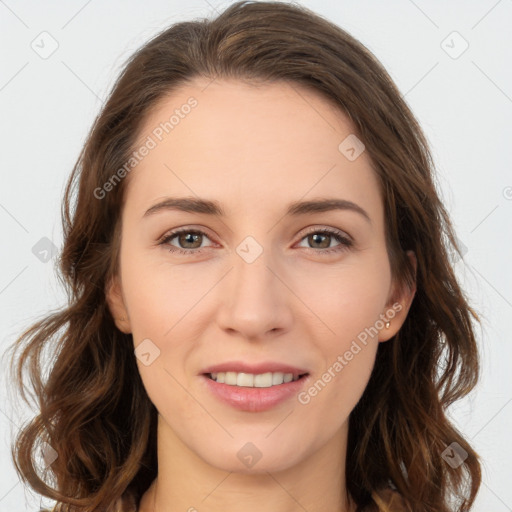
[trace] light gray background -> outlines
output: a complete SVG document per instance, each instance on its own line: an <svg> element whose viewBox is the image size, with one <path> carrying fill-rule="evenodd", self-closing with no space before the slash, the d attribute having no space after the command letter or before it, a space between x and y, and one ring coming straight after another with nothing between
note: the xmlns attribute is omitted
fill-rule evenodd
<svg viewBox="0 0 512 512"><path fill-rule="evenodd" d="M475 511L512 511L510 426L512 417L511 341L507 322L512 316L511 228L512 200L511 146L512 82L512 0L490 1L430 1L395 0L386 2L306 0L299 2L330 19L354 35L379 58L397 84L427 134L438 169L438 181L460 239L468 251L455 267L468 296L483 318L482 330L478 332L482 356L482 380L470 397L449 409L450 416L484 459L483 480ZM0 139L3 145L0 154L0 222L1 232L0 273L1 349L6 348L27 325L63 304L65 297L55 277L55 258L44 264L31 250L45 236L61 249L60 207L64 186L91 124L125 59L152 35L173 22L214 14L231 2L196 0L185 3L174 0L128 1L28 1L0 0ZM30 411L14 411L5 388L7 382L0 387L0 510L37 511L42 500L21 485L10 460L10 438ZM50 47L49 36L39 36L46 30L58 43L57 51L44 60L30 45ZM470 46L455 59L464 42L451 32L457 31Z"/></svg>

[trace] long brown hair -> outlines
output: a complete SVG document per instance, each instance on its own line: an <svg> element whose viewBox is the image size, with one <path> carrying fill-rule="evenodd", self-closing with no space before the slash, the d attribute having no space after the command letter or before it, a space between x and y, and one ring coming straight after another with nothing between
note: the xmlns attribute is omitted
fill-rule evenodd
<svg viewBox="0 0 512 512"><path fill-rule="evenodd" d="M145 392L136 364L132 337L117 330L106 302L105 287L117 272L124 179L119 179L107 194L98 192L129 159L142 123L157 101L196 77L227 78L268 83L283 81L313 90L348 115L375 168L385 206L386 240L393 279L405 286L414 283L414 271L404 251L413 250L417 256L416 295L402 329L388 342L379 344L374 370L363 396L351 414L346 465L347 489L361 512L390 510L389 485L397 490L409 510L429 512L470 511L481 483L480 457L445 415L446 408L476 387L480 369L473 320L480 320L468 303L454 275L452 254L460 254L451 221L438 195L432 159L424 134L391 78L370 51L341 28L304 7L286 2L235 2L215 19L180 22L161 32L129 58L94 124L67 184L62 210L64 245L59 261L60 274L68 295L68 306L38 321L16 340L11 364L15 382L23 397L23 368L28 365L29 378L41 411L20 431L11 449L17 472L35 491L61 503L59 510L86 512L111 509L121 496L130 497L135 505L157 475L156 438L157 411ZM30 454L45 441L58 456L40 476ZM42 379L42 352L52 350L51 367L46 380ZM50 476L54 485L46 485Z"/></svg>

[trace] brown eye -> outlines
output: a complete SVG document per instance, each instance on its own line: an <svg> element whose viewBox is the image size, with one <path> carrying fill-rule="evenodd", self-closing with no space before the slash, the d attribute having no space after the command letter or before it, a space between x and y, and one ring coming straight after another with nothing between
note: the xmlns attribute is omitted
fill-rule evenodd
<svg viewBox="0 0 512 512"><path fill-rule="evenodd" d="M169 245L169 252L177 252L183 254L196 254L202 251L203 247L201 247L202 237L208 238L206 234L200 230L182 229L170 233L161 240L160 245ZM179 248L169 242L175 238L178 240Z"/></svg>
<svg viewBox="0 0 512 512"><path fill-rule="evenodd" d="M328 229L316 229L307 234L302 240L307 239L308 244L313 245L305 248L324 254L343 251L351 247L353 243L350 239L342 235L341 232ZM339 245L334 247L330 247L332 239L340 243Z"/></svg>

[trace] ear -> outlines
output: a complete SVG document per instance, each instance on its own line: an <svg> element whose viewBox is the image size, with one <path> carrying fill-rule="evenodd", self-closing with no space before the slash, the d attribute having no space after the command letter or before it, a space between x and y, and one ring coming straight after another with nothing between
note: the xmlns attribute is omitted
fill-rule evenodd
<svg viewBox="0 0 512 512"><path fill-rule="evenodd" d="M392 295L393 299L387 306L386 310L383 311L381 317L385 326L379 331L379 341L387 341L397 334L405 321L416 292L416 283L417 261L415 253L409 249L406 253L414 269L414 281L412 287L404 286L400 288L399 292ZM389 322L389 327L386 327L386 322Z"/></svg>
<svg viewBox="0 0 512 512"><path fill-rule="evenodd" d="M127 309L123 298L121 284L117 275L107 283L105 290L106 300L115 323L119 330L126 334L131 333L131 326Z"/></svg>

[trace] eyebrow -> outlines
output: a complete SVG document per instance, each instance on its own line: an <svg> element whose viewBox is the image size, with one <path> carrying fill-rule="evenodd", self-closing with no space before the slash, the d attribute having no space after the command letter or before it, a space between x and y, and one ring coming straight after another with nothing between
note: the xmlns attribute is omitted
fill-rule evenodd
<svg viewBox="0 0 512 512"><path fill-rule="evenodd" d="M175 197L167 197L162 201L152 206L144 213L143 218L147 217L162 211L172 210L210 215L225 218L227 215L220 203L214 200L208 200L199 198ZM369 215L362 207L351 201L343 199L331 198L322 198L322 199L303 201L296 201L289 204L284 216L299 216L308 214L338 210L346 210L353 211L360 214L371 224L371 220Z"/></svg>

